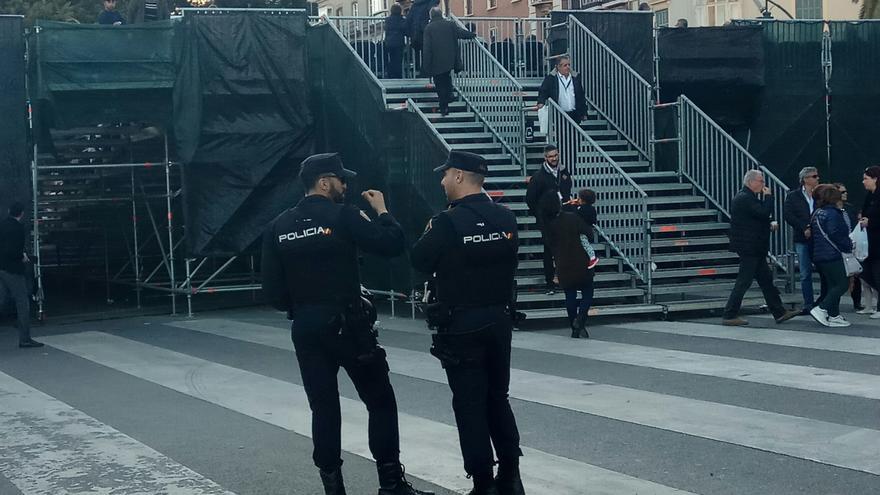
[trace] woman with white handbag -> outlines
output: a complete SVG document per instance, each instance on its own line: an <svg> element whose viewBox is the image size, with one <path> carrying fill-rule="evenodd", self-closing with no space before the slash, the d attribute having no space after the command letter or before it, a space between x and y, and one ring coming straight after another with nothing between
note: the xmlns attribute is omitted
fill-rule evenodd
<svg viewBox="0 0 880 495"><path fill-rule="evenodd" d="M861 266L852 254L853 248L849 235L851 231L848 218L843 209L842 195L835 185L824 184L817 187L813 192L816 207L811 220L811 224L813 248L812 259L817 268L826 279L828 288L826 296L819 305L811 309L810 315L823 325L830 327L847 327L851 324L839 313L840 299L849 289L849 277L861 271Z"/></svg>

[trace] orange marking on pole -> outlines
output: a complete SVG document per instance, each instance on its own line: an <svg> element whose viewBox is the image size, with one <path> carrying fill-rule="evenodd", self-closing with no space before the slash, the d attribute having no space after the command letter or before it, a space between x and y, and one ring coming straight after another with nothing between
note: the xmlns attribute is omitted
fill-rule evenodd
<svg viewBox="0 0 880 495"><path fill-rule="evenodd" d="M144 168L150 168L152 167L152 163L148 162L147 161L144 165Z"/></svg>
<svg viewBox="0 0 880 495"><path fill-rule="evenodd" d="M686 246L690 244L688 240L676 240L674 243L675 246Z"/></svg>
<svg viewBox="0 0 880 495"><path fill-rule="evenodd" d="M167 215L167 217L169 221L172 220L173 216L173 215L170 211Z"/></svg>
<svg viewBox="0 0 880 495"><path fill-rule="evenodd" d="M488 195L493 198L499 197L503 197L504 196L504 192L502 191L487 191Z"/></svg>
<svg viewBox="0 0 880 495"><path fill-rule="evenodd" d="M216 289L214 288L208 288L207 291L209 294L212 294L216 292Z"/></svg>
<svg viewBox="0 0 880 495"><path fill-rule="evenodd" d="M677 227L673 225L665 225L659 227L659 232L663 233L670 232L674 232L678 231Z"/></svg>
<svg viewBox="0 0 880 495"><path fill-rule="evenodd" d="M718 274L716 269L702 269L698 271L698 275L702 276L706 276Z"/></svg>

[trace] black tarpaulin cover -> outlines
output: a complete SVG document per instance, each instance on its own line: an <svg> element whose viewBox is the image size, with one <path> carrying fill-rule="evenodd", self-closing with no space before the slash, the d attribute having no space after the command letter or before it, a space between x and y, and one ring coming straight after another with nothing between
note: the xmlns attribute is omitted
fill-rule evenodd
<svg viewBox="0 0 880 495"><path fill-rule="evenodd" d="M573 15L632 68L647 81L653 81L654 66L653 59L653 13L641 11L551 11L551 54L560 54L568 51L567 38L568 34L567 17Z"/></svg>
<svg viewBox="0 0 880 495"><path fill-rule="evenodd" d="M13 201L20 201L26 205L31 199L31 175L27 150L26 127L26 107L24 57L24 42L21 17L13 16L0 16L0 218L6 214L6 207Z"/></svg>
<svg viewBox="0 0 880 495"><path fill-rule="evenodd" d="M730 131L748 126L754 117L759 92L764 85L764 53L762 29L759 25L694 28L668 28L659 30L658 35L660 94L663 102L675 101L681 93L686 95L721 125Z"/></svg>
<svg viewBox="0 0 880 495"><path fill-rule="evenodd" d="M184 210L186 218L188 252L193 255L229 255L241 253L258 238L269 221L296 201L298 163L312 152L313 120L308 104L308 83L305 33L307 26L305 14L272 15L258 12L226 13L222 15L187 14L182 21L182 49L174 93L174 127L178 154L184 165Z"/></svg>

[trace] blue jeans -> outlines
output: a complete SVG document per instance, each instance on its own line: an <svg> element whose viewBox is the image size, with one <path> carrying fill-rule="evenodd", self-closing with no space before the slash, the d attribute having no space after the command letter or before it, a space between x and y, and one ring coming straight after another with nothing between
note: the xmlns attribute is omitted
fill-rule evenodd
<svg viewBox="0 0 880 495"><path fill-rule="evenodd" d="M567 312L570 323L574 321L578 314L588 312L592 304L594 290L592 277L584 286L575 288L565 289L566 303ZM579 302L577 295L580 289L582 297Z"/></svg>
<svg viewBox="0 0 880 495"><path fill-rule="evenodd" d="M814 296L812 282L812 263L810 249L810 245L805 243L795 243L794 246L797 254L799 266L800 279L805 309L811 309L814 305Z"/></svg>

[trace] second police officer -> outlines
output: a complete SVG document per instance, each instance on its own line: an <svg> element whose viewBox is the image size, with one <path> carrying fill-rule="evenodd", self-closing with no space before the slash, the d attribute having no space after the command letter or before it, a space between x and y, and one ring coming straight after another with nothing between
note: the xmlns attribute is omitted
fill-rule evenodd
<svg viewBox="0 0 880 495"><path fill-rule="evenodd" d="M405 480L399 458L399 437L397 407L384 350L378 346L369 309L362 300L358 261L358 250L386 257L401 255L405 249L404 233L396 220L388 213L382 193L372 189L361 194L378 216L374 222L356 207L343 204L347 181L357 174L344 168L338 153L312 155L303 162L300 177L307 191L306 197L273 221L264 235L262 265L264 291L275 308L287 312L292 322L291 333L304 388L312 411L313 459L319 470L326 495L346 495L341 470L341 416L337 377L340 366L346 370L369 413L369 447L377 465L381 495L434 495L414 488Z"/></svg>
<svg viewBox="0 0 880 495"><path fill-rule="evenodd" d="M512 330L510 307L518 258L517 221L512 211L494 203L482 188L488 168L485 158L472 153L451 151L445 164L434 170L443 173L441 184L450 203L448 209L433 217L424 233L414 246L411 253L412 265L420 272L435 275L437 303L430 305L428 312L429 325L437 330L431 351L443 364L453 396L453 408L458 429L465 470L473 481L472 495L522 495L524 491L519 471L520 439L515 419L508 400ZM493 478L496 453L499 465L497 477Z"/></svg>

